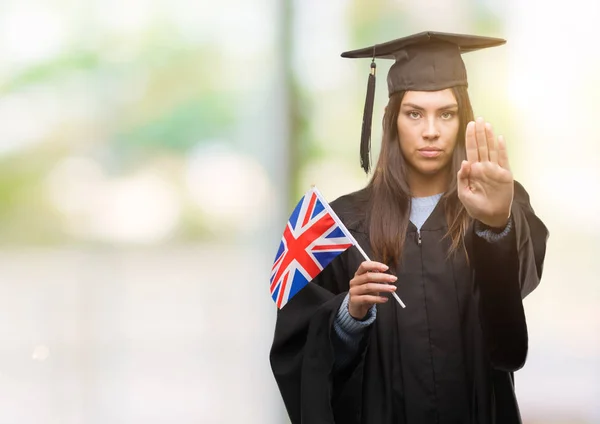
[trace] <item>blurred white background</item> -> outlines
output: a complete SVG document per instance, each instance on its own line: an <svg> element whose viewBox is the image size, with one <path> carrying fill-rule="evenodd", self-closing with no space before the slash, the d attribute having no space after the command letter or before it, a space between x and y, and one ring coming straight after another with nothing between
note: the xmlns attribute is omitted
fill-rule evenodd
<svg viewBox="0 0 600 424"><path fill-rule="evenodd" d="M515 376L525 423L572 424L600 422L600 260L600 140L596 104L600 96L600 39L594 27L600 18L600 3L593 0L558 2L503 0L359 1L227 0L215 3L180 0L129 1L5 0L0 9L0 423L284 423L287 419L267 361L276 313L268 292L268 274L288 213L299 197L314 182L329 200L367 183L359 165L359 136L369 61L342 59L339 53L428 29L504 37L506 46L466 55L473 107L507 137L514 174L528 189L534 207L551 231L542 285L525 301L530 327L530 353L526 367ZM389 65L379 60L372 149L378 153L381 117L386 101L385 76Z"/></svg>

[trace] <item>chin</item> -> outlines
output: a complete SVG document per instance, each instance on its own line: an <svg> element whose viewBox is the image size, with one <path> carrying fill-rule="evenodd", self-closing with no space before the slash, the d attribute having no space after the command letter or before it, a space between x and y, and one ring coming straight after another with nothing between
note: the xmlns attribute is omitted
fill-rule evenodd
<svg viewBox="0 0 600 424"><path fill-rule="evenodd" d="M441 172L447 168L441 164L437 163L430 163L428 164L418 164L418 166L414 167L415 171L416 171L421 174L433 176Z"/></svg>
<svg viewBox="0 0 600 424"><path fill-rule="evenodd" d="M435 168L437 169L417 169L417 172L423 175L429 176L433 177L442 172L443 169L439 168Z"/></svg>
<svg viewBox="0 0 600 424"><path fill-rule="evenodd" d="M426 162L420 161L412 166L413 170L419 174L432 177L440 173L448 171L449 163L443 163L436 161L430 161Z"/></svg>

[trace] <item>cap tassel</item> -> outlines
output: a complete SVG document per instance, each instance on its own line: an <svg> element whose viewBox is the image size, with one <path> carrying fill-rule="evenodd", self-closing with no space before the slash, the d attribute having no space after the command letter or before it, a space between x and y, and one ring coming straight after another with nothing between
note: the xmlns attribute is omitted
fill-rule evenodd
<svg viewBox="0 0 600 424"><path fill-rule="evenodd" d="M373 59L368 80L366 99L364 108L360 150L361 164L364 171L368 174L370 169L370 159L371 137L372 116L376 82L376 65Z"/></svg>

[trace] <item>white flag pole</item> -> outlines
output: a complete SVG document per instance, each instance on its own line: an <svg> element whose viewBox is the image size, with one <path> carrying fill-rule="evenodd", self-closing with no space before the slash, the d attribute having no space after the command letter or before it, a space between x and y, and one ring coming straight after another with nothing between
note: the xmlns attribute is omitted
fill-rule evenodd
<svg viewBox="0 0 600 424"><path fill-rule="evenodd" d="M367 261L372 261L367 255L362 248L355 239L332 209L329 204L324 198L314 184L311 187L316 194L319 199L327 210L331 215L335 221L340 227L347 237L351 240L353 244ZM392 294L402 308L405 308L406 306L395 292L392 292Z"/></svg>

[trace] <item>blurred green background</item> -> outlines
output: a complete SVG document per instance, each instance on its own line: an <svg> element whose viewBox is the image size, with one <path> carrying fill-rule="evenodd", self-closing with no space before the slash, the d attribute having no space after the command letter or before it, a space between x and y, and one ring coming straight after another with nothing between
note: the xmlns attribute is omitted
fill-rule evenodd
<svg viewBox="0 0 600 424"><path fill-rule="evenodd" d="M287 419L267 362L276 311L268 295L268 274L289 210L313 183L330 199L361 187L368 181L359 166L359 139L369 61L342 59L339 53L426 30L460 32L507 38L506 46L465 55L475 113L486 118L507 139L514 175L529 190L534 208L550 228L551 236L543 283L526 301L530 330L530 354L527 366L515 376L525 423L600 423L600 311L599 267L600 205L600 137L597 131L596 103L600 93L600 38L593 28L600 17L600 3L590 0L552 3L490 0L371 1L343 0L226 0L215 2L182 0L82 1L55 0L4 0L0 5L0 320L0 423L166 423L284 423ZM385 77L391 63L379 60L372 149L378 155L383 111L387 98Z"/></svg>

